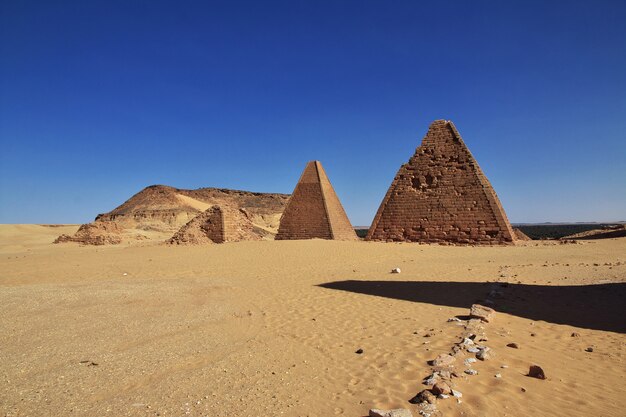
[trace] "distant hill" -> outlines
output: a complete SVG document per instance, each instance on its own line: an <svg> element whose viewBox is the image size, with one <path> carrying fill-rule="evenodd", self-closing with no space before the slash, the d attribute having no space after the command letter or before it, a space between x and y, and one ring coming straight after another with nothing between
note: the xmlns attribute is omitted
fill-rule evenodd
<svg viewBox="0 0 626 417"><path fill-rule="evenodd" d="M225 206L245 210L257 230L267 237L276 233L281 215L286 205L289 195L283 194L262 193L236 190L213 188L203 188L192 190L180 189L163 185L153 185L144 189L110 212L98 215L94 222L81 226L74 236L61 235L55 243L68 242L76 242L84 244L112 244L136 240L167 240L183 226L213 205Z"/></svg>

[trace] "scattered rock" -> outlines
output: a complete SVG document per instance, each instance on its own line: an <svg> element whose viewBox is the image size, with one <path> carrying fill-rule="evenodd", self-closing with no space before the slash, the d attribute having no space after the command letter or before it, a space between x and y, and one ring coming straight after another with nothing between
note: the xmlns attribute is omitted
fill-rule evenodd
<svg viewBox="0 0 626 417"><path fill-rule="evenodd" d="M482 361L487 360L493 357L493 353L491 349L488 347L482 347L476 355L476 358Z"/></svg>
<svg viewBox="0 0 626 417"><path fill-rule="evenodd" d="M473 348L468 348L467 351L471 353L477 353L481 350L477 347L471 347Z"/></svg>
<svg viewBox="0 0 626 417"><path fill-rule="evenodd" d="M473 340L468 338L464 338L462 345L466 346L470 346L474 345L474 341Z"/></svg>
<svg viewBox="0 0 626 417"><path fill-rule="evenodd" d="M354 352L357 354L362 354L364 352L363 349L360 348Z"/></svg>
<svg viewBox="0 0 626 417"><path fill-rule="evenodd" d="M516 343L511 343L507 344L507 347L513 348L515 349L519 349L519 345Z"/></svg>
<svg viewBox="0 0 626 417"><path fill-rule="evenodd" d="M469 375L477 375L478 373L479 372L473 369L466 369L464 372Z"/></svg>
<svg viewBox="0 0 626 417"><path fill-rule="evenodd" d="M396 409L388 410L370 409L369 412L369 417L413 417L411 411L407 409Z"/></svg>
<svg viewBox="0 0 626 417"><path fill-rule="evenodd" d="M532 365L529 369L527 376L539 379L545 380L546 378L545 374L542 368L536 365Z"/></svg>
<svg viewBox="0 0 626 417"><path fill-rule="evenodd" d="M457 398L461 398L462 397L462 393L453 389L451 391L453 396Z"/></svg>
<svg viewBox="0 0 626 417"><path fill-rule="evenodd" d="M440 354L431 362L432 366L447 367L449 367L453 365L453 364L456 360L456 358L448 354Z"/></svg>
<svg viewBox="0 0 626 417"><path fill-rule="evenodd" d="M575 332L574 331L571 335L571 337L580 337L581 335L579 333Z"/></svg>
<svg viewBox="0 0 626 417"><path fill-rule="evenodd" d="M594 351L592 347L589 347L584 350L587 352L592 352Z"/></svg>
<svg viewBox="0 0 626 417"><path fill-rule="evenodd" d="M460 320L460 319L456 317L452 317L447 320L447 322L462 322L462 320Z"/></svg>
<svg viewBox="0 0 626 417"><path fill-rule="evenodd" d="M466 360L465 358L464 364L467 366L469 366L473 363L477 362L477 359L475 358L467 358Z"/></svg>
<svg viewBox="0 0 626 417"><path fill-rule="evenodd" d="M497 378L501 378L503 376L499 373L498 373L494 375L496 379Z"/></svg>
<svg viewBox="0 0 626 417"><path fill-rule="evenodd" d="M484 306L479 304L472 304L470 311L470 316L473 318L477 318L483 321L488 323L494 320L495 316L495 310L489 307Z"/></svg>
<svg viewBox="0 0 626 417"><path fill-rule="evenodd" d="M391 271L391 273L397 274L401 273L401 269L399 268L393 268Z"/></svg>
<svg viewBox="0 0 626 417"><path fill-rule="evenodd" d="M409 400L410 403L415 404L426 402L430 404L434 404L436 402L436 398L431 391L430 391L426 389L418 393L416 396Z"/></svg>
<svg viewBox="0 0 626 417"><path fill-rule="evenodd" d="M431 392L435 395L447 395L451 394L451 390L450 386L446 383L442 381L436 383L431 390Z"/></svg>
<svg viewBox="0 0 626 417"><path fill-rule="evenodd" d="M521 392L526 392L526 389L523 387L521 387Z"/></svg>

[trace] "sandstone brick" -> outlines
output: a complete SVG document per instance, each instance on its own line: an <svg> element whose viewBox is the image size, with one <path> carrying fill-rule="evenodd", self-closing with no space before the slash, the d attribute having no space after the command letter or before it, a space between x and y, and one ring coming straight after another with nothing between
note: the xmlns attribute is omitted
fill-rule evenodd
<svg viewBox="0 0 626 417"><path fill-rule="evenodd" d="M306 166L281 218L276 240L288 240L317 238L343 240L357 240L357 236L320 162L311 160Z"/></svg>
<svg viewBox="0 0 626 417"><path fill-rule="evenodd" d="M445 242L460 244L500 244L513 242L515 235L495 192L452 123L444 120L438 120L432 123L421 145L407 163L401 166L380 206L368 233L366 240L396 241Z"/></svg>

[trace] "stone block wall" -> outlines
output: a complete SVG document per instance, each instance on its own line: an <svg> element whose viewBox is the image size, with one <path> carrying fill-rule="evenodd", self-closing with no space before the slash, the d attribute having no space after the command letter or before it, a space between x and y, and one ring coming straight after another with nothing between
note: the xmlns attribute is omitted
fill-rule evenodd
<svg viewBox="0 0 626 417"><path fill-rule="evenodd" d="M513 242L514 235L505 213L495 192L452 123L443 119L433 122L421 145L407 163L400 168L379 209L368 233L367 240L399 241L433 243L476 244L500 244Z"/></svg>

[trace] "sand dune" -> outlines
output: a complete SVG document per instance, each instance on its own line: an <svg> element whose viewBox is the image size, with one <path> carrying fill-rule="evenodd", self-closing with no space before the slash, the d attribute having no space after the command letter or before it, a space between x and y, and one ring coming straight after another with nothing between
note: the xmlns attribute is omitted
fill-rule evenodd
<svg viewBox="0 0 626 417"><path fill-rule="evenodd" d="M626 292L626 238L576 244L530 243L513 247L458 247L335 241L266 241L230 243L200 247L172 247L150 244L91 247L49 244L60 231L32 225L0 226L0 376L0 403L5 416L166 416L170 415L217 416L364 416L370 408L406 407L417 417L417 407L406 402L425 387L421 382L430 369L427 362L457 343L462 327L447 318L466 315L472 302L485 299L494 287L502 293L494 298L497 318L485 328L495 358L473 365L479 374L455 379L455 388L464 393L459 404L453 397L436 403L443 416L623 416L626 403L622 388L626 372L626 325L624 307ZM543 381L525 376L530 364L541 364L549 379ZM513 341L520 345L519 350L505 346ZM388 273L397 266L402 274Z"/></svg>

